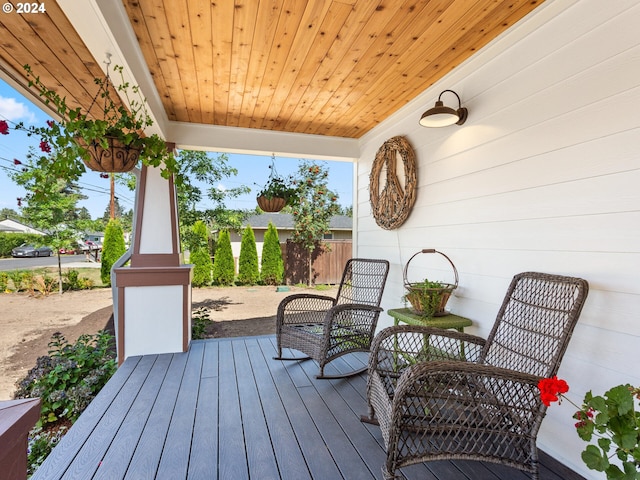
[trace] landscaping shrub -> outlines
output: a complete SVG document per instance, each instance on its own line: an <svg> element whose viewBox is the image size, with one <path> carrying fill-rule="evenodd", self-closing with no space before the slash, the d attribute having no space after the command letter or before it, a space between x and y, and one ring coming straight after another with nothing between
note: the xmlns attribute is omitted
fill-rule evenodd
<svg viewBox="0 0 640 480"><path fill-rule="evenodd" d="M218 285L224 285L229 286L233 284L235 273L235 268L233 255L231 245L229 232L223 229L220 233L217 243L217 247L215 253L213 265L213 282Z"/></svg>
<svg viewBox="0 0 640 480"><path fill-rule="evenodd" d="M2 271L4 272L0 272L0 293L7 292L8 290L9 275L6 272Z"/></svg>
<svg viewBox="0 0 640 480"><path fill-rule="evenodd" d="M81 277L78 271L74 269L68 269L63 275L63 290L81 290L90 289L94 287L94 282L90 279L83 277Z"/></svg>
<svg viewBox="0 0 640 480"><path fill-rule="evenodd" d="M192 312L192 340L204 339L207 327L213 322L209 317L209 309L202 307L197 309Z"/></svg>
<svg viewBox="0 0 640 480"><path fill-rule="evenodd" d="M12 249L21 245L24 243L31 244L36 244L40 241L42 241L42 235L25 233L16 233L0 232L0 257L10 257Z"/></svg>
<svg viewBox="0 0 640 480"><path fill-rule="evenodd" d="M209 252L208 243L208 230L204 221L196 221L192 227L190 261L194 266L193 272L192 285L196 287L206 286L211 284L212 278L213 263Z"/></svg>
<svg viewBox="0 0 640 480"><path fill-rule="evenodd" d="M81 413L113 374L117 367L115 359L114 344L114 337L104 330L94 335L82 334L74 344L69 344L61 333L55 333L49 345L49 355L38 358L35 367L30 370L25 378L18 383L18 389L13 396L17 399L41 397L41 417L36 426L43 426L64 419L74 422Z"/></svg>
<svg viewBox="0 0 640 480"><path fill-rule="evenodd" d="M46 458L68 430L66 426L63 425L58 428L45 430L40 427L35 427L30 433L28 439L27 462L27 473L28 477L34 474L38 467L43 463Z"/></svg>
<svg viewBox="0 0 640 480"><path fill-rule="evenodd" d="M282 253L279 241L277 229L273 223L270 222L264 236L264 240L262 252L261 267L261 279L264 284L271 285L279 285L282 283L284 274L284 265L282 257Z"/></svg>
<svg viewBox="0 0 640 480"><path fill-rule="evenodd" d="M101 279L104 286L111 286L111 280L110 275L113 264L125 253L126 249L123 229L118 219L110 219L105 229L105 234L101 258Z"/></svg>
<svg viewBox="0 0 640 480"><path fill-rule="evenodd" d="M247 225L242 234L241 247L239 261L238 281L243 284L254 285L258 282L260 276L259 273L258 258L255 237L254 233L250 225Z"/></svg>

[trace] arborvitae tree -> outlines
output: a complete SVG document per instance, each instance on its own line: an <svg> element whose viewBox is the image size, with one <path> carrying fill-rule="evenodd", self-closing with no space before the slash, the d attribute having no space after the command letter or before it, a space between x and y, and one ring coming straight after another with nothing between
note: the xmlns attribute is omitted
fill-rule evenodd
<svg viewBox="0 0 640 480"><path fill-rule="evenodd" d="M113 264L125 253L126 249L123 230L120 222L116 219L112 219L107 223L101 257L101 277L102 283L106 286L110 286L110 274Z"/></svg>
<svg viewBox="0 0 640 480"><path fill-rule="evenodd" d="M214 257L213 268L213 280L214 284L223 285L232 285L235 277L235 268L229 232L226 229L220 232Z"/></svg>
<svg viewBox="0 0 640 480"><path fill-rule="evenodd" d="M190 262L194 265L192 285L196 287L206 286L211 284L212 278L213 263L208 248L208 231L206 225L203 221L196 221L192 227L192 243L190 253Z"/></svg>
<svg viewBox="0 0 640 480"><path fill-rule="evenodd" d="M254 285L258 282L260 276L259 271L258 259L255 236L253 231L250 225L247 225L242 234L241 247L239 259L239 264L238 281L243 284Z"/></svg>
<svg viewBox="0 0 640 480"><path fill-rule="evenodd" d="M277 229L274 224L270 222L264 236L264 240L262 252L261 267L261 278L262 282L268 285L278 285L282 283L284 274L284 267Z"/></svg>

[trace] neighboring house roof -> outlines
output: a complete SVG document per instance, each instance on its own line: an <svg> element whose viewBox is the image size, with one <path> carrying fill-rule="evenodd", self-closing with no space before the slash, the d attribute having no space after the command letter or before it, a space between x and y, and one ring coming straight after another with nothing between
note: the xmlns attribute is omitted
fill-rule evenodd
<svg viewBox="0 0 640 480"><path fill-rule="evenodd" d="M259 229L267 229L269 222L273 223L278 230L288 229L292 230L294 226L293 216L291 214L281 213L264 213L250 216L243 224L243 226L250 225L254 230ZM352 231L352 218L344 215L338 215L331 218L329 226L330 230L343 230Z"/></svg>
<svg viewBox="0 0 640 480"><path fill-rule="evenodd" d="M13 230L2 229L5 231L9 231L27 233L32 233L42 235L46 233L36 229L30 226L13 219L7 218L0 221L0 226L7 227Z"/></svg>
<svg viewBox="0 0 640 480"><path fill-rule="evenodd" d="M18 233L22 231L19 229L4 225L0 223L0 232L11 232Z"/></svg>

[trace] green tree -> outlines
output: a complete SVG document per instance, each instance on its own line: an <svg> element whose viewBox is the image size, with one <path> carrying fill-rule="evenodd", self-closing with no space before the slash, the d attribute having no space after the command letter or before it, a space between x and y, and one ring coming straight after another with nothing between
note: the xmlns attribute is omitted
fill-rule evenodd
<svg viewBox="0 0 640 480"><path fill-rule="evenodd" d="M247 225L242 234L241 247L239 258L239 262L238 281L243 284L254 285L257 283L260 277L259 270L257 250L255 236L253 230L250 225Z"/></svg>
<svg viewBox="0 0 640 480"><path fill-rule="evenodd" d="M118 197L114 197L114 218L119 219L125 215L124 211L120 204ZM109 201L106 207L102 219L106 224L111 218L111 206Z"/></svg>
<svg viewBox="0 0 640 480"><path fill-rule="evenodd" d="M232 229L239 229L248 215L240 211L227 209L224 202L230 198L234 198L250 191L249 187L242 185L235 188L224 188L218 187L223 181L238 174L238 170L228 165L228 156L224 154L213 155L207 152L201 151L181 150L177 157L180 169L177 175L176 187L178 200L178 208L183 232L188 234L189 228L196 220L204 220L213 230ZM205 209L197 207L206 199L211 206ZM210 186L203 191L200 184L205 184Z"/></svg>
<svg viewBox="0 0 640 480"><path fill-rule="evenodd" d="M277 229L273 223L270 222L264 236L261 263L261 278L262 282L268 285L278 285L282 283L284 274L284 267Z"/></svg>
<svg viewBox="0 0 640 480"><path fill-rule="evenodd" d="M21 217L20 214L13 209L9 208L4 208L0 209L0 220L2 220L8 218L19 221Z"/></svg>
<svg viewBox="0 0 640 480"><path fill-rule="evenodd" d="M118 219L111 219L107 224L105 231L105 235L101 257L101 277L102 283L106 286L111 286L111 279L110 275L112 266L126 251L123 229Z"/></svg>
<svg viewBox="0 0 640 480"><path fill-rule="evenodd" d="M322 239L324 234L329 232L329 223L331 218L339 212L338 195L328 189L328 169L310 161L303 161L299 167L296 178L296 183L299 189L299 205L292 205L292 213L294 221L294 230L291 240L302 245L308 253L307 263L308 267L308 283L312 284L312 254L316 247Z"/></svg>
<svg viewBox="0 0 640 480"><path fill-rule="evenodd" d="M220 232L217 242L213 265L213 280L214 284L223 285L232 285L235 277L235 268L229 232L226 229Z"/></svg>
<svg viewBox="0 0 640 480"><path fill-rule="evenodd" d="M58 275L59 293L62 294L63 288L62 270L59 252L60 248L66 248L74 246L75 240L79 234L77 226L78 218L77 202L84 197L79 192L77 187L71 183L47 174L47 170L38 164L34 155L28 155L26 162L21 170L9 172L10 178L18 185L25 189L26 193L21 200L21 216L25 222L38 229L48 233L41 237L40 244L51 246L58 256Z"/></svg>
<svg viewBox="0 0 640 480"><path fill-rule="evenodd" d="M213 265L209 251L208 242L209 233L206 225L203 221L199 220L192 225L192 234L191 238L193 239L190 252L190 261L194 266L192 284L197 287L211 285Z"/></svg>

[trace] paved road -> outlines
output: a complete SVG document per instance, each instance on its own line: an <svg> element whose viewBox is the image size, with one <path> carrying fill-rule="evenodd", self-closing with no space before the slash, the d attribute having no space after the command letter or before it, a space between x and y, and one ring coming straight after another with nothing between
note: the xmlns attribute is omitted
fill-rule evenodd
<svg viewBox="0 0 640 480"><path fill-rule="evenodd" d="M14 270L19 269L30 269L35 268L57 266L58 262L56 255L49 257L19 258L0 259L0 271ZM84 255L65 255L60 257L62 265L74 263L86 263L86 267L92 267L98 265L97 263L86 262Z"/></svg>

